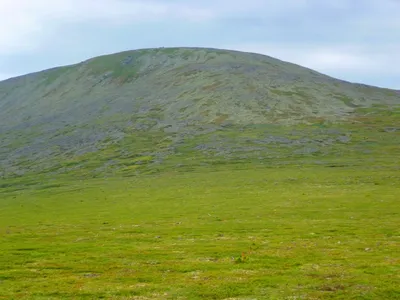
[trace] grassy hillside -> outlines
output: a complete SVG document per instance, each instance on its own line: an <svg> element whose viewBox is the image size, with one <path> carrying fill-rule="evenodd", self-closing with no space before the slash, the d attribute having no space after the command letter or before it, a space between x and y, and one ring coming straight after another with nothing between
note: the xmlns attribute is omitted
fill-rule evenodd
<svg viewBox="0 0 400 300"><path fill-rule="evenodd" d="M400 190L400 96L396 91L343 82L305 68L260 55L212 49L163 48L128 52L97 58L75 65L46 71L0 82L0 299L260 299L400 299L400 209L398 202Z"/></svg>
<svg viewBox="0 0 400 300"><path fill-rule="evenodd" d="M347 121L335 124L318 119L311 125L303 124L289 126L276 124L250 124L245 126L231 125L214 128L203 126L192 132L167 133L162 131L141 131L125 132L122 138L114 139L109 138L97 143L94 149L84 148L75 152L76 148L53 147L59 152L49 154L53 146L48 144L43 156L26 154L17 156L15 165L8 164L13 155L8 145L1 148L5 166L3 170L3 182L18 182L19 178L32 178L35 183L39 175L50 180L55 176L73 177L78 179L99 178L108 178L116 176L136 176L142 174L152 174L172 170L188 171L199 167L212 168L218 165L252 163L268 166L301 165L342 165L349 166L377 162L383 160L384 164L399 165L400 123L400 108L391 109L375 107L366 109L358 109L356 114ZM30 145L23 145L23 141L10 137L10 142L30 150ZM59 139L67 137L67 133Z"/></svg>
<svg viewBox="0 0 400 300"><path fill-rule="evenodd" d="M231 137L240 129L241 136L247 136L246 130L250 128L249 135L253 134L254 125L267 135L271 132L278 135L276 143L292 137L276 132L276 125L286 126L300 124L328 124L351 120L361 108L371 108L376 106L389 111L395 106L400 104L400 94L395 91L341 81L302 67L262 55L223 50L194 48L161 48L125 52L96 58L71 66L53 69L0 82L0 174L4 177L37 173L53 168L56 172L62 172L63 164L71 164L76 168L86 168L78 161L85 160L82 155L101 157L106 160L95 169L102 171L114 162L108 159L107 154L117 150L126 154L117 157L153 157L156 163L177 155L175 150L192 144L194 135L199 141L215 137L218 141L221 130ZM303 134L313 139L312 133L307 129ZM236 145L248 149L247 143ZM220 140L225 148L231 147ZM297 153L301 149L294 149L293 153Z"/></svg>
<svg viewBox="0 0 400 300"><path fill-rule="evenodd" d="M349 123L329 127L325 124L290 127L249 127L242 131L232 128L212 134L195 136L177 150L177 154L154 166L151 156L122 157L120 151L139 145L144 148L152 137L162 143L162 137L151 136L121 141L112 148L99 151L100 155L90 155L62 160L66 172L55 175L54 171L2 179L0 190L0 299L297 299L396 299L400 297L400 254L400 228L398 199L400 183L399 113L383 111L379 114L363 112L366 116ZM107 155L113 156L114 163L109 170L95 171L94 167L108 160ZM241 139L251 139L245 143L251 150L241 149ZM262 151L251 147L264 147Z"/></svg>

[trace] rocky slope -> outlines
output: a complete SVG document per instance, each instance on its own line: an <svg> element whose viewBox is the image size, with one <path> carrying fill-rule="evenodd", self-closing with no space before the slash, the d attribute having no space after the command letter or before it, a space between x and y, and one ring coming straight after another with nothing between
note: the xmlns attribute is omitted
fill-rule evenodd
<svg viewBox="0 0 400 300"><path fill-rule="evenodd" d="M142 142L147 137L155 135L162 141L169 140L167 150L159 151L167 155L189 136L205 135L230 126L240 127L259 124L278 124L282 125L311 124L317 122L341 122L351 118L358 109L377 106L392 107L400 104L400 96L398 91L351 83L335 79L306 68L262 55L215 49L189 48L161 48L132 51L94 58L78 64L44 71L0 82L0 174L23 173L27 170L46 169L57 163L50 158L76 157L88 153L94 153L128 137L144 137L136 144L143 148L140 152L155 155L150 149L160 147L153 140ZM136 145L133 141L127 151Z"/></svg>

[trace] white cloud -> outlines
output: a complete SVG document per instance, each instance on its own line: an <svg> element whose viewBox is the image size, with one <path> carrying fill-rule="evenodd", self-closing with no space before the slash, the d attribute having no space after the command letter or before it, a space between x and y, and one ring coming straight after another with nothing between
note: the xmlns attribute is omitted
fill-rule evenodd
<svg viewBox="0 0 400 300"><path fill-rule="evenodd" d="M0 0L0 54L11 54L17 51L24 51L33 49L41 45L46 36L51 33L55 27L73 23L93 21L117 23L129 21L131 22L159 21L165 19L181 19L189 21L203 21L214 17L214 13L210 10L196 7L191 5L168 4L167 2L154 1L101 0Z"/></svg>
<svg viewBox="0 0 400 300"><path fill-rule="evenodd" d="M20 51L27 51L44 45L47 40L53 36L58 28L82 22L96 22L109 24L150 22L167 20L171 22L181 20L196 22L219 20L226 18L247 18L250 25L254 21L262 19L267 27L274 27L274 19L284 16L298 20L303 19L307 22L312 22L313 18L330 11L336 11L341 13L343 20L336 20L335 25L339 31L348 29L362 35L384 34L384 30L392 29L393 33L396 29L400 30L400 18L398 18L398 12L400 8L400 1L394 0L363 0L355 9L354 2L350 0L340 0L324 2L317 0L246 0L245 2L237 0L209 0L195 1L173 0L0 0L0 54L10 54ZM319 25L322 29L332 23L328 21ZM344 19L351 28L343 28ZM227 27L235 24L226 24Z"/></svg>
<svg viewBox="0 0 400 300"><path fill-rule="evenodd" d="M368 46L356 45L327 45L323 46L316 44L312 45L286 44L248 44L226 45L221 47L225 48L232 49L263 54L294 63L328 74L336 74L339 72L347 72L355 74L361 74L367 72L378 76L382 74L390 75L400 75L400 69L392 66L400 66L400 58L397 53L400 53L400 41L399 44L390 47L384 46L372 48Z"/></svg>
<svg viewBox="0 0 400 300"><path fill-rule="evenodd" d="M199 1L183 0L0 0L0 67L7 66L8 69L2 68L3 73L16 72L9 58L19 53L26 55L36 49L35 56L46 52L47 45L52 45L52 53L61 57L54 60L54 64L65 62L64 58L57 52L57 41L61 40L60 32L67 32L69 37L62 45L73 45L76 36L76 47L80 47L83 35L73 27L85 29L89 23L91 31L107 27L106 33L122 31L128 26L143 28L143 34L153 34L156 45L159 39L164 43L169 37L173 43L187 44L189 40L192 46L196 42L200 45L217 47L222 43L231 43L219 47L261 53L309 67L325 73L340 77L347 74L375 73L378 79L381 75L392 76L400 76L400 70L393 66L400 65L400 17L400 0L365 0L361 1L343 0L330 1L312 0L203 0ZM170 24L173 29L180 25L184 26L189 22L201 22L202 26L197 26L196 31L202 38L180 36L166 30ZM110 47L102 47L100 42L95 44L96 52L86 43L87 53L92 54L104 51ZM114 42L113 37L93 36L94 41L108 39L104 44ZM145 38L138 37L137 42L128 45L140 46ZM47 58L40 68L44 69L48 67ZM24 67L20 67L21 73L28 70ZM162 21L158 32L156 25ZM154 27L148 31L147 27ZM171 38L168 34L175 34Z"/></svg>
<svg viewBox="0 0 400 300"><path fill-rule="evenodd" d="M167 20L171 21L182 20L193 22L209 21L224 17L248 15L258 15L261 10L263 16L271 16L305 9L311 5L309 0L249 0L245 2L232 0L213 0L193 1L171 0L0 0L0 54L9 54L21 51L31 50L44 44L46 37L51 36L53 30L62 26L84 22L96 22L116 24L125 22L134 23Z"/></svg>

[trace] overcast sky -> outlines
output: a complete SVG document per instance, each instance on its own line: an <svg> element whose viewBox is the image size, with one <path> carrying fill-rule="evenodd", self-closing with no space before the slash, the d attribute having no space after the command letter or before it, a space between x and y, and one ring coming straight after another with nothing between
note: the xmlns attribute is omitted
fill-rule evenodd
<svg viewBox="0 0 400 300"><path fill-rule="evenodd" d="M400 89L400 0L211 0L4 0L0 0L0 80L61 65L76 63L98 55L140 48L180 46L199 46L241 50L265 54L305 66L344 80Z"/></svg>

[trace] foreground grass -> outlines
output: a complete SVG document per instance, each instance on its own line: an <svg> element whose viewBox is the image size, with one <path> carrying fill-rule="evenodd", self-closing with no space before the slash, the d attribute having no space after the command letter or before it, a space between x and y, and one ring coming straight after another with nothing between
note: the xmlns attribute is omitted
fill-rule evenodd
<svg viewBox="0 0 400 300"><path fill-rule="evenodd" d="M166 173L137 178L93 179L86 181L59 181L57 185L0 193L0 299L289 299L399 299L400 295L399 215L400 175L397 168L348 167L285 168L247 167L242 170L225 169L180 173Z"/></svg>

